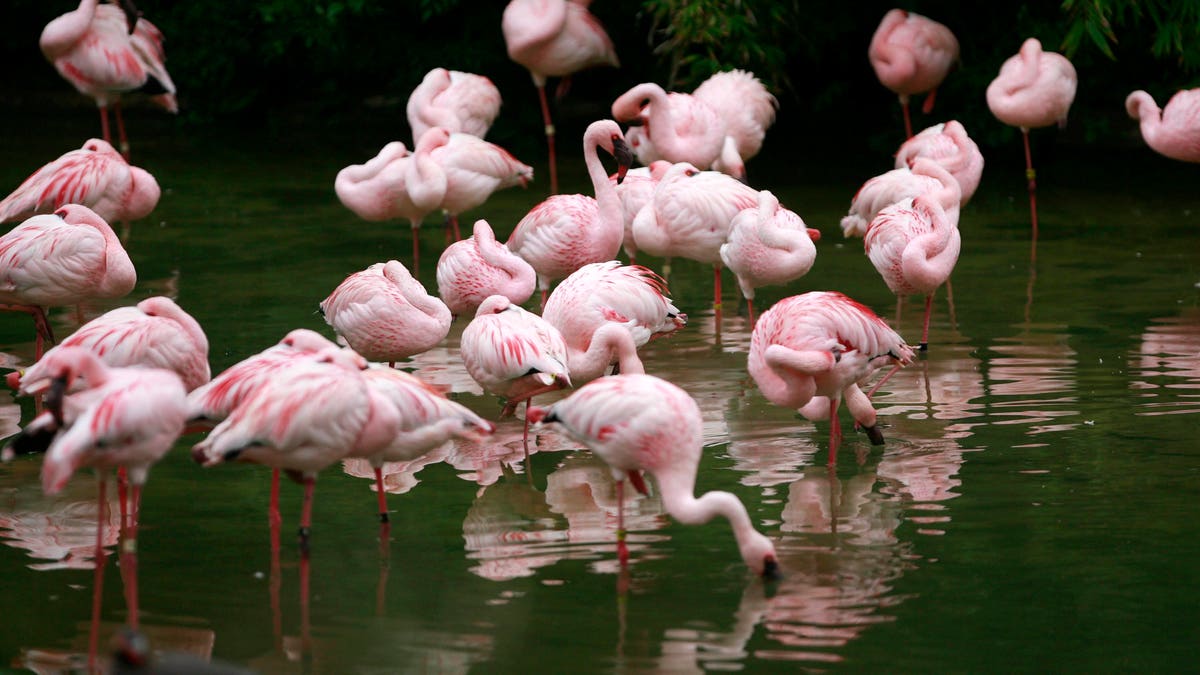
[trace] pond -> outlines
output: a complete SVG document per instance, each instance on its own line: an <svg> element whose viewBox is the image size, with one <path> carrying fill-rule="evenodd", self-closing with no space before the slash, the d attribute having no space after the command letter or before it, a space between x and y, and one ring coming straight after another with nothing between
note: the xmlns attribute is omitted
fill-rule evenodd
<svg viewBox="0 0 1200 675"><path fill-rule="evenodd" d="M887 443L880 449L849 430L835 468L828 468L828 426L767 403L745 371L750 326L728 311L718 332L711 309L711 272L698 264L675 260L670 281L673 298L692 320L679 334L644 348L646 369L687 389L703 410L705 444L697 489L735 492L779 551L783 577L766 583L747 572L724 521L689 527L672 522L653 496L628 505L631 564L622 572L615 556L615 486L603 464L564 435L542 430L525 462L519 420L503 420L485 443L450 445L408 464L389 466L390 537L381 548L371 485L363 466L333 466L319 477L314 510L309 605L302 608L300 555L293 541L302 490L283 485L283 542L274 565L267 519L268 470L246 464L200 469L188 454L199 435L186 436L152 472L145 491L139 549L141 622L156 647L219 659L263 672L777 672L784 668L888 672L1073 671L1180 671L1194 669L1200 640L1200 523L1193 510L1200 494L1200 196L1197 169L1140 149L1117 155L1063 144L1039 175L1040 232L1033 255L1019 144L989 155L981 189L961 214L962 252L950 286L935 297L930 349L886 384L875 398ZM315 307L345 276L377 261L410 256L407 225L361 222L338 203L331 186L337 169L371 156L390 137L361 135L348 145L302 139L270 144L253 137L188 139L165 124L140 140L133 123L134 163L154 172L165 191L156 213L132 226L127 245L140 275L136 290L122 302L84 308L84 319L157 293L171 296L205 326L214 373L273 343L293 327L309 327L333 337ZM44 673L68 670L86 649L92 598L96 482L80 474L55 498L41 495L38 457L21 457L0 470L0 663ZM808 290L840 290L894 321L896 302L863 253L861 240L843 240L837 223L860 182L889 168L889 157L859 158L842 166L797 165L780 151L750 163L751 185L768 187L823 235L813 271L787 287L762 289L757 307ZM10 139L0 148L5 193L33 169L92 135L90 114L38 120L54 132ZM403 365L491 420L501 407L466 375L458 355L459 318L445 343ZM545 181L502 193L463 220L486 217L503 237L544 194ZM28 317L0 316L0 357L10 369L28 364L34 352ZM103 583L102 632L109 633L127 620L121 573L110 554ZM421 229L422 279L430 288L444 230L434 222ZM3 436L32 417L33 402L0 392ZM568 151L559 166L565 191L588 191L580 159ZM920 301L908 299L897 329L915 344L920 331ZM78 326L74 310L56 310L51 319L60 337ZM734 307L736 286L727 272L724 303Z"/></svg>

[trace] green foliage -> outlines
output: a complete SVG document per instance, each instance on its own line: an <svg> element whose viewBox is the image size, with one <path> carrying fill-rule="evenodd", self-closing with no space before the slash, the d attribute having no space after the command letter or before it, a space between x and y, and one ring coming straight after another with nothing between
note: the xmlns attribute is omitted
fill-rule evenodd
<svg viewBox="0 0 1200 675"><path fill-rule="evenodd" d="M1193 0L1063 0L1062 9L1069 16L1070 26L1062 45L1065 54L1072 57L1086 41L1110 59L1118 60L1113 48L1118 42L1118 28L1142 29L1147 22L1152 30L1151 50L1156 58L1173 60L1186 71L1200 70L1200 2Z"/></svg>

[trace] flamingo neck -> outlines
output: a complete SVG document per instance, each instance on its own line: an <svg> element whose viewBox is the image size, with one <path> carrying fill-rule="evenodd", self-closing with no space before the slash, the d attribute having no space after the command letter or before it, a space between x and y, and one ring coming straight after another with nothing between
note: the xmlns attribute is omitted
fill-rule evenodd
<svg viewBox="0 0 1200 675"><path fill-rule="evenodd" d="M595 197L598 205L600 223L606 232L613 233L618 240L624 236L623 214L620 197L616 190L615 185L610 181L598 154L599 140L591 136L585 136L584 151L585 162L589 176L593 184Z"/></svg>
<svg viewBox="0 0 1200 675"><path fill-rule="evenodd" d="M572 382L575 386L602 376L609 365L616 362L622 374L641 374L646 371L636 352L636 345L629 331L622 326L615 324L605 324L594 333L586 351L570 350L568 354L569 371Z"/></svg>
<svg viewBox="0 0 1200 675"><path fill-rule="evenodd" d="M41 35L40 47L45 55L52 60L69 52L88 31L94 19L99 0L81 0L77 9L59 16L46 25Z"/></svg>
<svg viewBox="0 0 1200 675"><path fill-rule="evenodd" d="M710 491L697 498L693 496L694 472L691 477L673 480L671 475L655 475L662 493L663 506L670 515L682 524L695 525L703 524L718 516L724 517L730 524L741 555L746 564L757 571L761 571L763 563L762 557L768 550L773 556L774 548L766 538L754 528L746 508L736 495L722 491Z"/></svg>

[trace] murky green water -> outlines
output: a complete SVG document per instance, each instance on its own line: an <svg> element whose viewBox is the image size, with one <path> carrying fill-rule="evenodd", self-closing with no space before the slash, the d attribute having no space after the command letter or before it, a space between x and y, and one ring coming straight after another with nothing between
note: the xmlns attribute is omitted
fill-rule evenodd
<svg viewBox="0 0 1200 675"><path fill-rule="evenodd" d="M826 469L828 428L766 403L744 369L749 336L744 318L727 316L718 340L708 304L711 274L701 266L677 260L671 281L675 300L694 320L681 334L645 349L646 370L679 383L699 400L707 422L699 488L735 491L778 548L786 577L768 585L747 575L724 522L688 528L670 522L653 498L631 505L630 574L619 575L614 551L615 491L602 464L559 435L543 433L527 467L521 459L519 423L510 420L483 446L448 447L410 465L391 467L392 537L382 555L369 481L334 467L321 476L316 496L308 627L303 625L294 532L301 498L297 486L283 486L284 534L280 569L272 571L266 513L268 471L244 465L200 469L188 457L189 437L153 471L145 492L140 547L142 621L159 647L200 652L266 672L777 671L784 667L880 672L979 671L1184 671L1194 669L1200 641L1197 498L1200 494L1200 198L1197 168L1141 153L1119 158L1060 146L1055 164L1040 174L1041 233L1033 266L1018 148L989 157L981 191L962 214L963 251L948 296L938 293L929 353L886 384L876 401L888 440L882 451L851 433L834 472ZM135 138L135 162L157 174L165 194L154 216L133 226L129 247L141 279L129 302L160 292L172 295L205 326L216 372L303 325L327 333L315 305L348 273L409 252L407 227L359 222L336 201L331 184L338 167L369 158L386 137L331 151L300 142L266 148L247 141L145 140ZM40 495L37 458L23 458L0 469L0 664L25 665L85 649L91 604L95 482L84 474L54 500ZM761 306L793 292L836 288L894 318L895 302L855 241L843 241L836 223L860 181L887 168L886 158L841 170L785 163L783 153L751 167L756 186L770 188L824 235L813 272L789 288L761 291ZM499 413L457 363L458 321L445 345L414 360L415 370L484 415ZM39 164L80 143L73 136L14 141L0 147L5 192ZM545 187L504 193L477 212L506 234ZM0 316L0 345L9 364L26 364L33 353L29 320ZM121 577L109 560L102 619L111 628L125 619ZM0 393L5 436L30 419L32 405ZM440 226L421 231L427 286L444 237ZM907 302L899 330L913 341L919 333L920 304ZM585 189L577 157L562 164L566 189ZM59 311L53 322L63 336L76 326L73 311Z"/></svg>

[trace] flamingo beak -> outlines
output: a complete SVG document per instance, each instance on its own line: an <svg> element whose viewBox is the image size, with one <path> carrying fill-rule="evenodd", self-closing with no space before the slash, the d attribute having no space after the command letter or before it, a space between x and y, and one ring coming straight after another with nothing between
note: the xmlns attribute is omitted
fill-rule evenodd
<svg viewBox="0 0 1200 675"><path fill-rule="evenodd" d="M618 184L622 183L627 173L633 162L633 154L628 144L622 138L613 138L613 154L617 161L618 165L616 180Z"/></svg>
<svg viewBox="0 0 1200 675"><path fill-rule="evenodd" d="M806 228L808 235L813 242L819 241L821 237L821 234L819 230L812 228Z"/></svg>
<svg viewBox="0 0 1200 675"><path fill-rule="evenodd" d="M761 576L767 580L780 580L782 576L777 560L773 557L769 556L764 559L763 570Z"/></svg>

